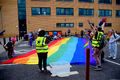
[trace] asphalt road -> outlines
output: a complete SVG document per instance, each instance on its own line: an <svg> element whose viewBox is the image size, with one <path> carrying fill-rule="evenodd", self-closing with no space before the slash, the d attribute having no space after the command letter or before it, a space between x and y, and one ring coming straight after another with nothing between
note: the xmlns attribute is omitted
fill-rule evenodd
<svg viewBox="0 0 120 80"><path fill-rule="evenodd" d="M38 65L31 65L15 64L8 64L4 65L0 65L0 80L85 80L85 65L72 65L72 68L71 66L70 71L77 71L80 73L78 74L72 75L65 77L57 77L59 76L53 77L52 78L51 73L47 72L49 73L41 73L39 70ZM106 57L107 61L108 60L113 62L104 61L106 62L102 64L103 70L101 71L94 71L93 68L94 70L93 66L90 66L90 80L120 80L120 49L119 51L120 47L120 43L118 41L118 56L116 60L108 59L107 57L109 54L108 48L107 46L105 50L104 48L104 50ZM22 41L21 43L17 44L15 49L16 53L15 57L21 55L21 51L23 55L24 54L35 49L35 44L34 42L34 46L33 48L29 48L29 46L28 46L26 41ZM1 54L0 52L0 62L2 62L8 60L7 58L7 54L6 52L2 52Z"/></svg>

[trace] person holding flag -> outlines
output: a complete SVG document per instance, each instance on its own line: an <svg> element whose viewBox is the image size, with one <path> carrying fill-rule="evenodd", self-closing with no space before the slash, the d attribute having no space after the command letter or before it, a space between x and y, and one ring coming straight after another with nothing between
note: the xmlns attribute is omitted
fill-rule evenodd
<svg viewBox="0 0 120 80"><path fill-rule="evenodd" d="M94 70L99 71L103 70L102 69L101 64L101 57L102 47L101 46L102 36L104 36L103 30L105 29L101 28L104 27L105 22L104 21L102 25L100 25L103 27L98 26L96 27L98 28L94 28L92 25L92 23L91 25L89 19L88 22L92 30L92 34L93 32L92 37L93 35L92 40L93 54L94 57L97 63L97 65Z"/></svg>
<svg viewBox="0 0 120 80"><path fill-rule="evenodd" d="M115 32L112 28L111 31L112 34L109 41L109 49L110 55L107 57L115 59L117 58L117 41L120 37L116 32L115 34Z"/></svg>
<svg viewBox="0 0 120 80"><path fill-rule="evenodd" d="M16 38L12 38L12 41L9 41L8 43L4 45L4 47L6 50L7 52L8 50L8 58L12 58L14 55L13 56L14 52L14 47L16 40Z"/></svg>

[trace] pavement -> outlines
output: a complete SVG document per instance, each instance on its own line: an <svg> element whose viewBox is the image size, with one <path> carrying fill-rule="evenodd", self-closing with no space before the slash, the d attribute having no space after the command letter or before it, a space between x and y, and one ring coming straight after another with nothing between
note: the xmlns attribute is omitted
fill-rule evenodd
<svg viewBox="0 0 120 80"><path fill-rule="evenodd" d="M78 71L79 73L80 74L76 74L64 77L57 77L59 76L52 77L50 72L46 73L41 73L38 67L38 65L32 65L16 64L2 64L4 65L0 65L0 80L85 80L85 65L71 65L70 71ZM120 80L120 49L119 51L120 47L120 42L118 42L118 55L116 60L110 59L107 58L108 54L109 56L108 45L104 50L105 54L107 61L106 61L102 64L103 70L101 71L96 71L92 70L94 69L93 67L95 66L90 65L90 80ZM19 56L20 55L24 54L31 51L35 49L35 42L33 42L33 48L31 48L27 45L27 41L23 41L22 39L22 41L17 44L16 43L15 49L15 53L16 53L15 57ZM9 59L7 57L7 52L4 51L0 53L0 62L3 62Z"/></svg>
<svg viewBox="0 0 120 80"><path fill-rule="evenodd" d="M0 38L0 43L1 41L2 45L0 45L0 53L5 52L5 49L3 48L4 42L3 43L3 38ZM16 40L16 45L20 43L22 43L20 42L24 39L22 37L20 40L19 38L17 42ZM9 38L5 38L7 44L8 41L9 43ZM11 39L12 39L12 38L11 37Z"/></svg>

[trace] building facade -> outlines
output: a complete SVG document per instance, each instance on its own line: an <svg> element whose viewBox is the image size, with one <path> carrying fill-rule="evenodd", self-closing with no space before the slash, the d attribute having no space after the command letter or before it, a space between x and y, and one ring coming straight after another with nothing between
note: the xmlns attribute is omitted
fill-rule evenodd
<svg viewBox="0 0 120 80"><path fill-rule="evenodd" d="M18 25L19 27L18 22L18 11L17 0L0 0L0 30L1 32L4 28L6 31L4 34L5 37L7 37L19 35L19 31L18 27L19 29Z"/></svg>
<svg viewBox="0 0 120 80"><path fill-rule="evenodd" d="M119 27L120 25L120 0L25 0L12 0L10 1L6 0L2 0L3 2L7 1L6 2L4 5L0 0L1 11L3 19L3 28L7 30L6 31L5 35L7 36L9 31L12 34L18 35L19 34L23 34L35 31L37 32L39 28L48 31L62 31L63 35L69 29L71 30L71 34L75 34L75 32L80 33L81 30L90 29L89 25L87 21L88 20L90 20L92 25L97 26L100 20L104 17L108 18L107 19L104 30L106 34L109 30L109 29L113 29L119 33L120 33ZM8 8L5 4L9 5ZM13 13L11 16L10 13ZM13 17L10 19L8 18ZM6 22L7 24L7 25L5 24ZM2 22L1 19L0 21Z"/></svg>

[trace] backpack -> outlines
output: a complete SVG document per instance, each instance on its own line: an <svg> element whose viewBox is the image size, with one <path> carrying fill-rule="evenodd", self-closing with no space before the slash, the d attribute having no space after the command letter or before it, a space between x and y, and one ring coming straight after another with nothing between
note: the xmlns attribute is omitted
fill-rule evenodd
<svg viewBox="0 0 120 80"><path fill-rule="evenodd" d="M108 42L105 36L106 35L102 35L100 43L100 48L104 48L107 44Z"/></svg>

